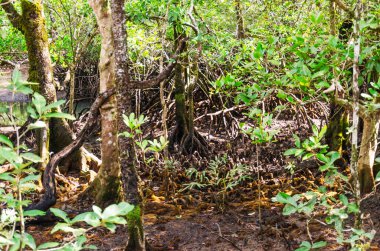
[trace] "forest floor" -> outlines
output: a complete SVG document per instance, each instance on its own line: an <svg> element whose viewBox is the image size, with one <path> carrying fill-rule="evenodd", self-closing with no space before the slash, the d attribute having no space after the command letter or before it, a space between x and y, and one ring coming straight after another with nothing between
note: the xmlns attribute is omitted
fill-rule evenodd
<svg viewBox="0 0 380 251"><path fill-rule="evenodd" d="M144 219L146 238L153 250L202 250L206 251L239 250L295 250L302 241L309 240L306 224L308 219L305 215L296 214L289 216L282 216L282 207L279 203L275 203L270 200L280 191L285 191L292 194L313 190L320 184L321 176L315 164L311 161L303 165L292 175L284 168L289 160L284 158L282 153L293 145L292 132L307 137L308 125L298 125L293 121L275 121L273 126L281 131L277 134L277 141L261 148L258 156L261 176L261 198L259 202L258 198L257 169L253 169L251 174L252 180L245 182L231 191L227 193L225 201L218 200L218 191L210 189L206 191L195 190L187 191L180 191L184 184L188 182L184 173L185 167L193 166L201 170L203 165L207 165L209 160L202 158L195 158L177 157L182 158L171 175L173 187L168 194L163 187L164 181L162 167L154 166L153 176L150 180L144 167L140 170L144 185L145 212ZM215 134L209 142L215 156L221 156L226 153L232 163L244 163L256 166L255 148L240 137L230 141L226 135ZM86 179L73 176L70 180L71 185L61 183L60 192L60 201L55 206L70 212L91 210L92 201L78 196L80 192L85 190L87 186ZM115 234L103 229L90 232L88 237L99 250L123 250L128 237L125 227L118 227ZM324 220L323 212L318 212L309 223L309 230L314 242L325 240L330 243L324 250L349 250L348 246L344 247L336 244L336 235L333 228L323 224ZM380 230L380 199L380 194L378 193L363 202L362 209L366 219L364 223L366 228ZM29 226L28 231L39 241L58 241L65 237L60 233L51 236L49 232L53 224ZM371 250L380 250L380 232L379 230L372 244ZM259 204L261 211L261 223L259 219Z"/></svg>

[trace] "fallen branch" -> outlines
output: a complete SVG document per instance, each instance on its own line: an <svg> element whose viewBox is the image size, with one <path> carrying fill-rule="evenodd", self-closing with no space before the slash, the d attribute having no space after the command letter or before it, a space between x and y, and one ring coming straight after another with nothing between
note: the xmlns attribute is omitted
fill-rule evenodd
<svg viewBox="0 0 380 251"><path fill-rule="evenodd" d="M76 139L71 143L60 151L52 156L44 172L43 177L43 187L45 192L40 201L27 207L27 210L36 209L45 211L56 203L56 200L55 171L60 161L66 157L73 152L79 149L83 145L85 138L89 135L96 124L100 106L111 96L115 94L115 90L111 89L99 95L95 101L92 105L87 119L85 125L78 135Z"/></svg>

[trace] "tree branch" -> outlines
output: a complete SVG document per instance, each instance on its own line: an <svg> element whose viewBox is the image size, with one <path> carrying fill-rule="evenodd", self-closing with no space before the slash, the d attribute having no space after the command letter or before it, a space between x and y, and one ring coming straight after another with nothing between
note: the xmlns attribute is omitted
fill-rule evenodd
<svg viewBox="0 0 380 251"><path fill-rule="evenodd" d="M179 45L177 49L176 50L175 54L171 59L172 62L169 63L165 69L161 72L154 78L146 80L140 81L130 81L129 86L130 89L146 89L151 87L157 84L165 79L170 76L171 73L177 63L176 61L179 56L183 51L187 42L188 38L185 38L181 40Z"/></svg>
<svg viewBox="0 0 380 251"><path fill-rule="evenodd" d="M17 11L11 1L7 0L0 0L0 5L7 14L8 16L9 21L13 24L12 25L22 33L24 33L21 22L22 17L21 16Z"/></svg>
<svg viewBox="0 0 380 251"><path fill-rule="evenodd" d="M350 9L345 3L340 0L333 0L337 5L338 6L343 10L349 13L349 14L352 18L354 16L354 12L351 10Z"/></svg>
<svg viewBox="0 0 380 251"><path fill-rule="evenodd" d="M96 124L99 113L99 109L101 106L108 98L116 93L116 89L111 89L99 95L95 101L92 105L87 119L85 125L78 135L74 141L57 153L53 155L44 171L43 178L43 185L45 192L40 201L27 207L27 210L36 209L45 211L56 203L55 171L60 161L66 157L70 154L78 149L82 146L84 141L88 135L92 130Z"/></svg>

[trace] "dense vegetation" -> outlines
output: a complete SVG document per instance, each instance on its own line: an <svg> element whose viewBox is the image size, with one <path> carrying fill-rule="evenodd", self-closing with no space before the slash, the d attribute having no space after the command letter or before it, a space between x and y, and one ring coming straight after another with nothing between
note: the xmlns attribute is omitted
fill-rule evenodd
<svg viewBox="0 0 380 251"><path fill-rule="evenodd" d="M380 241L379 196L376 190L380 177L380 160L377 149L380 123L380 25L380 5L378 1L328 0L303 1L193 0L87 0L0 0L0 99L1 103L0 168L0 249L5 250L83 250L87 249L120 250L378 250ZM115 243L104 246L105 229L116 234L106 235ZM197 219L207 223L208 219L217 226L215 232L210 226L197 223ZM213 242L200 233L215 234Z"/></svg>

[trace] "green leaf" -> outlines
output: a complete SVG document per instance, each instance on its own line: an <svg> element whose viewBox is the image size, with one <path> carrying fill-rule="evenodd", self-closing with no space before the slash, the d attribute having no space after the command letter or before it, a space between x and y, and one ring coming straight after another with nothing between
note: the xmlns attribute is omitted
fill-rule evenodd
<svg viewBox="0 0 380 251"><path fill-rule="evenodd" d="M41 250L46 249L54 248L60 245L58 242L46 242L48 243L44 243L38 246L37 249L37 250Z"/></svg>
<svg viewBox="0 0 380 251"><path fill-rule="evenodd" d="M293 138L295 139L295 145L299 148L301 148L301 142L299 137L295 134L293 134Z"/></svg>
<svg viewBox="0 0 380 251"><path fill-rule="evenodd" d="M43 111L43 109L46 105L46 101L44 97L40 94L36 92L37 93L34 93L33 97L32 102L34 105L36 109L38 114L41 115L42 115Z"/></svg>
<svg viewBox="0 0 380 251"><path fill-rule="evenodd" d="M318 153L316 156L318 159L324 163L328 163L329 162L329 158L324 155L325 154Z"/></svg>
<svg viewBox="0 0 380 251"><path fill-rule="evenodd" d="M46 127L46 123L40 120L37 121L33 123L28 125L28 129L31 130L35 129L44 128Z"/></svg>
<svg viewBox="0 0 380 251"><path fill-rule="evenodd" d="M276 196L277 197L275 197L278 202L285 204L290 204L294 206L295 207L297 207L297 202L289 195L283 192L279 192Z"/></svg>
<svg viewBox="0 0 380 251"><path fill-rule="evenodd" d="M107 218L106 217L106 222L117 224L121 224L123 225L127 224L127 222L125 218L117 216L111 216Z"/></svg>
<svg viewBox="0 0 380 251"><path fill-rule="evenodd" d="M44 211L38 210L26 210L28 211L24 211L24 215L25 217L29 217L42 216L46 214Z"/></svg>
<svg viewBox="0 0 380 251"><path fill-rule="evenodd" d="M25 159L34 162L32 163L37 163L42 162L42 159L37 155L33 153L29 152L28 153L24 153L20 154L21 157Z"/></svg>
<svg viewBox="0 0 380 251"><path fill-rule="evenodd" d="M45 107L43 109L44 113L46 111L50 111L52 109L57 108L61 105L65 103L65 100L60 100L58 101L57 101L48 105Z"/></svg>
<svg viewBox="0 0 380 251"><path fill-rule="evenodd" d="M71 221L72 223L81 222L79 221L85 222L93 227L101 226L100 225L101 223L100 218L96 213L92 212L87 212L78 215Z"/></svg>
<svg viewBox="0 0 380 251"><path fill-rule="evenodd" d="M13 144L9 138L4 135L0 135L0 143L2 143L10 147L10 148L14 148Z"/></svg>
<svg viewBox="0 0 380 251"><path fill-rule="evenodd" d="M12 82L15 84L17 84L21 78L21 73L19 69L19 67L15 67L15 68L12 73Z"/></svg>
<svg viewBox="0 0 380 251"><path fill-rule="evenodd" d="M31 181L35 181L39 180L40 176L41 175L35 175L31 174L27 176L26 177L21 179L20 183L23 184L24 184Z"/></svg>
<svg viewBox="0 0 380 251"><path fill-rule="evenodd" d="M65 113L59 112L52 112L54 113L50 113L44 114L44 116L42 117L49 118L59 118L71 120L75 120L76 119L73 115Z"/></svg>
<svg viewBox="0 0 380 251"><path fill-rule="evenodd" d="M93 208L92 206L94 213L96 213L101 219L102 215L102 211L101 208L97 207L99 206L93 205Z"/></svg>
<svg viewBox="0 0 380 251"><path fill-rule="evenodd" d="M297 208L289 204L286 204L284 208L283 209L283 215L290 215L296 212L297 212Z"/></svg>
<svg viewBox="0 0 380 251"><path fill-rule="evenodd" d="M118 204L118 206L120 210L119 215L126 215L133 210L134 206L126 202L122 202Z"/></svg>
<svg viewBox="0 0 380 251"><path fill-rule="evenodd" d="M36 244L34 239L33 236L27 233L24 233L24 243L28 246L33 250L36 250Z"/></svg>
<svg viewBox="0 0 380 251"><path fill-rule="evenodd" d="M298 150L300 149L292 148L287 150L284 152L284 154L285 156L294 155L297 151Z"/></svg>
<svg viewBox="0 0 380 251"><path fill-rule="evenodd" d="M3 180L8 181L14 183L16 182L16 180L11 174L7 173L4 173L0 174L0 180Z"/></svg>
<svg viewBox="0 0 380 251"><path fill-rule="evenodd" d="M344 206L347 206L348 204L348 199L345 195L341 194L339 196L340 201L342 202Z"/></svg>
<svg viewBox="0 0 380 251"><path fill-rule="evenodd" d="M114 233L116 229L116 225L112 223L106 222L104 225L105 227L113 233Z"/></svg>
<svg viewBox="0 0 380 251"><path fill-rule="evenodd" d="M375 181L378 182L380 181L380 172L378 172L376 176Z"/></svg>
<svg viewBox="0 0 380 251"><path fill-rule="evenodd" d="M67 223L70 223L70 220L66 212L63 211L57 208L50 208L50 211L56 216L62 219Z"/></svg>
<svg viewBox="0 0 380 251"><path fill-rule="evenodd" d="M253 56L257 59L261 58L264 54L264 52L263 45L260 43L258 43L256 48L253 54Z"/></svg>
<svg viewBox="0 0 380 251"><path fill-rule="evenodd" d="M327 245L327 242L325 241L320 241L315 243L312 245L313 250L314 249L315 249L323 247Z"/></svg>
<svg viewBox="0 0 380 251"><path fill-rule="evenodd" d="M12 245L15 243L13 241L3 237L3 236L0 235L0 244L8 245Z"/></svg>
<svg viewBox="0 0 380 251"><path fill-rule="evenodd" d="M357 204L355 203L350 203L350 205L349 203L347 207L349 212L350 213L359 213L360 211L360 210Z"/></svg>
<svg viewBox="0 0 380 251"><path fill-rule="evenodd" d="M327 126L325 124L325 127L324 125L318 135L318 138L321 139L322 139L325 134L327 130Z"/></svg>
<svg viewBox="0 0 380 251"><path fill-rule="evenodd" d="M304 155L302 159L302 160L306 160L314 156L314 153L308 153Z"/></svg>

